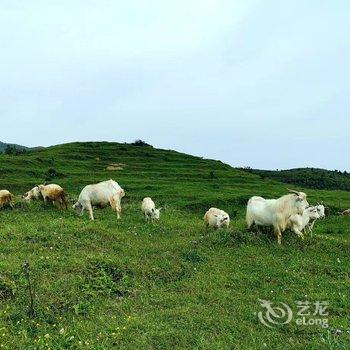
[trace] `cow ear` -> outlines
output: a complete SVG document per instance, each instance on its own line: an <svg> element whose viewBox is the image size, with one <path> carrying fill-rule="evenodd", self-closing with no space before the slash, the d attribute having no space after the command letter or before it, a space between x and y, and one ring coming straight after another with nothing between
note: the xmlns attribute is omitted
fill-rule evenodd
<svg viewBox="0 0 350 350"><path fill-rule="evenodd" d="M163 210L162 209L162 207L158 208L159 211Z"/></svg>

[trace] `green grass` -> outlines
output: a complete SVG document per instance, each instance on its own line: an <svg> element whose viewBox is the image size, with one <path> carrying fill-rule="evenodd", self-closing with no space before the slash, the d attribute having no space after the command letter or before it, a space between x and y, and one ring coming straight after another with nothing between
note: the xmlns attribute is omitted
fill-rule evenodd
<svg viewBox="0 0 350 350"><path fill-rule="evenodd" d="M244 219L245 203L251 195L275 197L286 193L286 185L232 168L222 163L164 150L113 143L74 143L31 152L18 156L0 155L0 188L6 188L17 195L15 212L7 209L0 212L0 347L7 349L224 349L348 349L350 344L349 327L349 219L335 215L339 210L350 206L350 192L306 190L311 203L321 199L330 207L327 218L316 224L314 236L301 241L290 232L284 233L282 246L278 246L272 234L255 234L246 230ZM95 209L95 221L91 222L86 215L78 218L72 210L63 211L38 203L24 205L19 196L47 177L51 167L60 175L50 181L64 186L73 202L84 185L113 177L126 191L121 221L110 209ZM258 299L281 301L293 306L297 300L329 301L329 329L316 326L280 325L271 329L259 323L256 313L260 308ZM217 206L227 211L232 217L231 229L204 233L202 217L209 206ZM151 196L164 210L158 223L145 224L139 209L143 196ZM35 289L34 316L29 313L28 284L22 266L25 261L29 261L31 280ZM112 163L125 163L124 170L107 171L106 167ZM335 336L336 330L343 332Z"/></svg>

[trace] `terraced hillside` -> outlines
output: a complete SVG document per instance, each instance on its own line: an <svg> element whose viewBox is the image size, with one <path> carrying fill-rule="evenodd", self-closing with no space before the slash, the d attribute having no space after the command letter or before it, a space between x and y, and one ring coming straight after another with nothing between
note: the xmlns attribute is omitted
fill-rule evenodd
<svg viewBox="0 0 350 350"><path fill-rule="evenodd" d="M0 347L11 349L170 349L276 349L348 349L349 340L349 219L335 215L340 209L350 208L350 192L307 190L310 203L323 200L329 208L327 218L316 225L314 236L301 241L291 233L285 232L282 246L277 246L273 235L249 232L245 229L244 212L247 199L253 195L276 197L286 193L286 185L235 169L218 161L206 160L172 151L115 143L73 143L30 152L18 156L0 155L0 188L6 188L17 195L15 212L7 208L0 213L0 324L1 332ZM87 215L78 218L72 210L63 211L37 202L26 206L19 196L36 184L45 181L57 183L64 187L73 202L85 184L114 178L126 190L121 221L110 209L95 209L95 222L89 221ZM284 302L292 307L298 300L314 302L326 300L329 304L329 327L297 325L294 321L269 328L259 322L256 313L261 310L259 299ZM205 210L211 206L221 207L232 216L231 229L204 233L202 219ZM143 221L139 208L143 196L151 196L164 210L159 223L147 224ZM33 306L30 299L29 281L33 290ZM22 266L29 262L29 269Z"/></svg>

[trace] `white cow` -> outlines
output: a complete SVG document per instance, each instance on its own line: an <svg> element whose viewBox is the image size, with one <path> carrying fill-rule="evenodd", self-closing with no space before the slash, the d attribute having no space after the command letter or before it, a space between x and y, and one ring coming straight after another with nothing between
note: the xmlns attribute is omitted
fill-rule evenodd
<svg viewBox="0 0 350 350"><path fill-rule="evenodd" d="M151 198L149 197L147 197L143 199L141 207L141 210L144 215L146 221L150 220L154 220L154 219L158 220L160 216L160 212L161 208L157 209L155 208L155 204Z"/></svg>
<svg viewBox="0 0 350 350"><path fill-rule="evenodd" d="M317 209L317 213L318 213L320 219L325 217L325 208L323 204L318 204L314 207ZM307 228L311 235L312 237L313 232L313 228L315 223L318 218L314 219L311 219L309 223L305 229Z"/></svg>
<svg viewBox="0 0 350 350"><path fill-rule="evenodd" d="M77 202L72 207L82 216L85 208L89 211L90 219L94 221L93 211L92 206L101 206L103 207L109 205L115 210L117 214L117 218L120 219L121 207L121 200L125 195L124 190L120 187L118 183L113 180L109 180L94 184L88 185L84 187L80 194Z"/></svg>
<svg viewBox="0 0 350 350"><path fill-rule="evenodd" d="M302 214L304 210L308 205L306 193L289 190L292 194L285 195L277 199L264 199L264 198L255 196L249 199L247 206L246 218L248 229L254 224L258 226L273 226L275 234L277 238L278 244L281 244L282 231L283 233L285 231L289 217L295 214Z"/></svg>
<svg viewBox="0 0 350 350"><path fill-rule="evenodd" d="M24 196L23 197L26 201L30 201L34 199L35 200L42 198L41 193L38 186L33 187L30 191L26 192Z"/></svg>
<svg viewBox="0 0 350 350"><path fill-rule="evenodd" d="M216 229L221 228L228 228L230 223L230 218L228 214L224 211L217 208L211 207L205 214L203 218L204 220L206 229L208 229L208 227L212 227Z"/></svg>
<svg viewBox="0 0 350 350"><path fill-rule="evenodd" d="M304 211L302 215L298 214L291 215L287 222L287 227L297 234L300 238L304 239L303 231L309 223L311 220L315 220L319 218L320 218L320 216L318 212L317 207L309 207L304 210Z"/></svg>

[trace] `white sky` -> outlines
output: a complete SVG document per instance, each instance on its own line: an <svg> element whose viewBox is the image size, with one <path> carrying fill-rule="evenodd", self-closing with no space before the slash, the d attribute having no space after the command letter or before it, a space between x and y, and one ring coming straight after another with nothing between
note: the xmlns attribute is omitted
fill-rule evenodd
<svg viewBox="0 0 350 350"><path fill-rule="evenodd" d="M0 113L1 141L34 146L89 140L128 142L141 138L157 147L174 149L188 153L221 160L233 165L269 169L311 166L332 169L349 170L350 139L349 134L350 28L349 23L350 1L209 0L153 1L80 1L2 0L0 10Z"/></svg>

